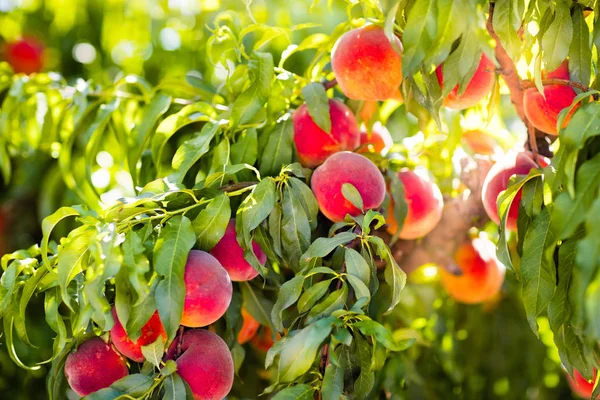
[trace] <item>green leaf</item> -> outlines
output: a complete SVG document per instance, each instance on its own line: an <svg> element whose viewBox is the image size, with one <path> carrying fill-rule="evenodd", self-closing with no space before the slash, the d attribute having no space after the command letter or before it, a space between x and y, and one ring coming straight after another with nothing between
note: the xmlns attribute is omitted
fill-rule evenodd
<svg viewBox="0 0 600 400"><path fill-rule="evenodd" d="M262 134L266 137L264 146L259 157L259 170L262 175L270 176L277 175L283 166L291 163L293 156L293 137L294 133L293 128L293 121L290 114L284 114L277 122L274 126Z"/></svg>
<svg viewBox="0 0 600 400"><path fill-rule="evenodd" d="M351 203L355 207L364 212L364 207L362 198L360 193L355 186L349 183L344 183L341 190L343 197Z"/></svg>
<svg viewBox="0 0 600 400"><path fill-rule="evenodd" d="M548 306L548 319L551 327L554 332L558 331L559 327L568 321L571 313L571 306L568 297L568 292L572 276L572 271L575 265L575 258L578 240L584 235L581 230L575 238L564 241L559 248L558 259L558 284L554 294Z"/></svg>
<svg viewBox="0 0 600 400"><path fill-rule="evenodd" d="M351 232L343 232L330 238L317 238L302 255L301 264L304 267L308 265L312 259L317 257L321 258L326 256L339 246L350 242L358 236Z"/></svg>
<svg viewBox="0 0 600 400"><path fill-rule="evenodd" d="M461 12L465 11L466 5L463 0L437 0L437 5L438 9L437 16L437 34L434 40L434 48L428 49L424 64L431 64L438 67L449 55L453 44L460 36L465 26L455 23L461 16Z"/></svg>
<svg viewBox="0 0 600 400"><path fill-rule="evenodd" d="M524 0L497 0L495 4L492 23L493 23L494 32L498 35L500 42L511 58L515 62L519 61L522 44L517 32L521 27L523 20L523 15L525 7Z"/></svg>
<svg viewBox="0 0 600 400"><path fill-rule="evenodd" d="M313 323L298 332L286 342L281 351L279 361L278 370L279 382L290 382L303 375L309 370L315 360L318 351L322 343L330 334L332 327L332 319L326 318Z"/></svg>
<svg viewBox="0 0 600 400"><path fill-rule="evenodd" d="M11 181L12 169L11 161L8 153L7 144L4 140L0 140L0 172L2 173L2 177L4 182L4 185L8 185Z"/></svg>
<svg viewBox="0 0 600 400"><path fill-rule="evenodd" d="M406 284L406 274L399 266L395 260L388 246L383 241L380 237L372 236L367 240L375 245L375 251L380 258L386 262L386 267L384 275L386 283L387 283L391 290L391 303L386 313L390 313L400 301L400 294Z"/></svg>
<svg viewBox="0 0 600 400"><path fill-rule="evenodd" d="M291 196L296 197L300 200L300 202L309 221L310 229L313 230L317 227L317 218L319 207L315 197L311 189L303 182L297 178L291 176L288 180Z"/></svg>
<svg viewBox="0 0 600 400"><path fill-rule="evenodd" d="M249 66L249 72L254 78L251 85L240 95L236 99L233 104L230 119L233 128L250 122L255 115L263 108L268 99L270 92L271 84L274 78L274 67L272 54L268 53L254 52L251 58L251 62Z"/></svg>
<svg viewBox="0 0 600 400"><path fill-rule="evenodd" d="M156 341L148 345L141 346L141 350L144 357L147 361L153 364L156 368L160 368L160 364L163 358L165 351L165 343L163 337L159 336Z"/></svg>
<svg viewBox="0 0 600 400"><path fill-rule="evenodd" d="M331 293L320 303L313 307L308 314L307 322L311 323L317 319L331 315L334 311L339 310L344 308L348 295L348 286L344 283L341 288Z"/></svg>
<svg viewBox="0 0 600 400"><path fill-rule="evenodd" d="M238 139L231 147L231 160L232 164L245 164L254 165L257 160L258 152L258 141L256 129L246 129Z"/></svg>
<svg viewBox="0 0 600 400"><path fill-rule="evenodd" d="M408 13L406 25L404 29L403 40L404 49L402 67L404 76L411 76L415 71L419 69L427 54L428 50L434 48L434 40L437 34L437 5L435 0L423 0L412 3L414 4Z"/></svg>
<svg viewBox="0 0 600 400"><path fill-rule="evenodd" d="M523 248L528 250L524 252L520 265L523 288L523 300L528 320L533 331L537 334L537 324L536 319L547 307L554 293L556 282L556 273L553 258L553 254L546 254L546 248L554 239L548 229L549 225L549 219L548 210L544 209L533 221L531 226L525 234Z"/></svg>
<svg viewBox="0 0 600 400"><path fill-rule="evenodd" d="M322 393L323 399L339 399L342 395L344 387L344 368L342 365L338 366L332 363L328 363L330 364L326 366L322 386ZM333 351L330 347L330 352Z"/></svg>
<svg viewBox="0 0 600 400"><path fill-rule="evenodd" d="M302 88L302 92L308 112L313 121L317 124L318 127L327 133L331 133L331 122L329 104L329 99L327 96L326 90L322 84L316 82L312 82Z"/></svg>
<svg viewBox="0 0 600 400"><path fill-rule="evenodd" d="M231 216L231 210L229 197L225 193L216 197L209 202L206 208L199 213L192 223L193 228L197 238L196 242L199 248L206 251L210 251L221 239L224 235Z"/></svg>
<svg viewBox="0 0 600 400"><path fill-rule="evenodd" d="M544 34L541 41L541 47L543 50L542 59L546 66L546 71L553 71L566 59L569 54L569 50L573 36L573 23L571 19L569 7L566 2L558 1L555 8L555 14L554 19Z"/></svg>
<svg viewBox="0 0 600 400"><path fill-rule="evenodd" d="M172 160L172 167L175 172L174 174L176 182L182 182L187 173L200 158L208 152L211 141L219 131L221 127L218 122L207 122L199 133L191 139L185 141L177 150Z"/></svg>
<svg viewBox="0 0 600 400"><path fill-rule="evenodd" d="M325 281L319 282L310 286L302 295L298 301L298 312L303 313L307 311L318 301L323 297L328 290L333 278Z"/></svg>
<svg viewBox="0 0 600 400"><path fill-rule="evenodd" d="M371 361L374 351L373 347L360 335L356 335L355 340L355 348L358 356L360 367L360 374L356 379L354 383L354 393L357 399L365 399L371 391L374 385L375 379L375 374L371 370Z"/></svg>
<svg viewBox="0 0 600 400"><path fill-rule="evenodd" d="M569 70L571 79L584 85L588 85L590 80L591 73L592 55L589 28L585 21L583 10L583 6L575 3L572 11L573 31L573 38L569 50Z"/></svg>
<svg viewBox="0 0 600 400"><path fill-rule="evenodd" d="M243 306L252 316L256 320L262 325L267 326L273 326L270 316L272 316L275 308L271 300L265 298L263 292L261 291L254 290L248 282L245 282L241 287L243 302Z"/></svg>
<svg viewBox="0 0 600 400"><path fill-rule="evenodd" d="M249 195L244 200L238 209L237 214L242 221L243 225L245 231L249 232L255 229L263 221L267 218L275 205L276 197L275 184L272 178L265 178L259 182Z"/></svg>
<svg viewBox="0 0 600 400"><path fill-rule="evenodd" d="M296 302L300 296L305 278L300 275L298 275L284 283L281 287L278 294L276 302L271 312L271 318L276 329L281 332L284 329L282 321L282 312Z"/></svg>
<svg viewBox="0 0 600 400"><path fill-rule="evenodd" d="M184 216L177 215L169 219L157 238L154 250L153 264L156 273L162 277L157 287L155 296L160 318L168 335L169 340L173 340L179 327L183 311L185 294L184 271L188 255L196 241L196 237L189 219Z"/></svg>
<svg viewBox="0 0 600 400"><path fill-rule="evenodd" d="M365 259L355 250L351 248L347 248L345 252L345 257L346 269L349 274L361 280L364 284L369 285L371 276L371 271L369 266Z"/></svg>
<svg viewBox="0 0 600 400"><path fill-rule="evenodd" d="M294 194L290 188L286 187L283 192L282 208L281 236L283 253L285 261L296 271L298 268L301 255L306 251L310 244L311 232L309 221L301 202L300 198Z"/></svg>
<svg viewBox="0 0 600 400"><path fill-rule="evenodd" d="M62 248L58 254L57 261L58 282L60 287L63 301L72 309L70 298L67 289L70 282L74 279L76 275L83 271L86 267L89 249L92 245L97 232L94 226L84 225L72 231L62 244Z"/></svg>
<svg viewBox="0 0 600 400"><path fill-rule="evenodd" d="M164 389L165 393L162 399L165 400L181 400L187 398L186 391L186 386L183 380L177 373L170 375L165 379Z"/></svg>
<svg viewBox="0 0 600 400"><path fill-rule="evenodd" d="M61 207L55 212L42 220L42 231L43 237L40 250L42 257L43 263L50 271L50 265L48 257L48 248L51 232L60 221L70 216L79 216L80 212L74 208L70 207Z"/></svg>
<svg viewBox="0 0 600 400"><path fill-rule="evenodd" d="M314 397L314 388L306 384L300 384L283 389L272 398L272 400L312 400Z"/></svg>
<svg viewBox="0 0 600 400"><path fill-rule="evenodd" d="M370 300L371 295L368 287L362 280L357 277L352 275L347 275L348 281L354 290L356 299L358 300L362 298L366 298Z"/></svg>
<svg viewBox="0 0 600 400"><path fill-rule="evenodd" d="M139 373L137 374L132 374L128 375L113 383L110 387L119 391L124 394L135 397L143 396L152 386L154 382L152 378L148 376Z"/></svg>
<svg viewBox="0 0 600 400"><path fill-rule="evenodd" d="M368 319L364 319L354 323L354 327L358 328L362 334L373 337L380 343L388 349L392 351L401 351L405 349L397 344L394 339L392 334L389 330L379 323L375 321Z"/></svg>

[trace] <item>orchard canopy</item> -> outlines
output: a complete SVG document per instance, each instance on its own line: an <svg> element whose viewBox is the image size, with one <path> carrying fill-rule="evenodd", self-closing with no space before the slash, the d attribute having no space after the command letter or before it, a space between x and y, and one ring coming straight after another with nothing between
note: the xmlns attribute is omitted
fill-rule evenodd
<svg viewBox="0 0 600 400"><path fill-rule="evenodd" d="M0 0L0 399L177 399L394 399L600 399L596 369L600 367L600 2L591 0L130 0Z"/></svg>

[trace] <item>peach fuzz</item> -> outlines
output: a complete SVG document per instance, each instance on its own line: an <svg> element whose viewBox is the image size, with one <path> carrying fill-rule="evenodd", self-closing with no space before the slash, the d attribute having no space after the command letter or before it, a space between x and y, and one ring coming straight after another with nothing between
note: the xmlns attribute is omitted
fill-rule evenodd
<svg viewBox="0 0 600 400"><path fill-rule="evenodd" d="M483 155L492 155L502 150L493 137L484 131L478 129L474 129L463 132L462 139L463 142L473 153Z"/></svg>
<svg viewBox="0 0 600 400"><path fill-rule="evenodd" d="M493 62L482 53L479 64L473 76L469 82L463 94L459 95L459 85L453 88L444 100L442 105L454 109L463 109L471 107L475 105L488 95L491 91L494 85L495 79L495 66ZM436 69L436 74L440 85L443 89L443 64Z"/></svg>
<svg viewBox="0 0 600 400"><path fill-rule="evenodd" d="M469 304L477 304L493 298L499 293L504 280L505 270L505 266L496 259L496 246L487 238L480 237L461 245L454 255L454 260L456 264L460 269L460 274L456 275L443 268L440 269L442 283L449 295L459 302Z"/></svg>
<svg viewBox="0 0 600 400"><path fill-rule="evenodd" d="M498 211L497 199L501 192L507 189L510 178L514 175L527 175L532 169L537 167L530 152L525 152L512 153L506 154L504 158L492 166L484 181L482 189L482 197L484 208L490 219L497 224L500 224L500 217ZM519 205L521 198L521 191L519 191L515 197L513 202L508 212L506 224L506 228L513 231L517 229L517 224Z"/></svg>
<svg viewBox="0 0 600 400"><path fill-rule="evenodd" d="M208 253L198 250L192 250L189 254L185 268L184 277L186 291L181 325L188 327L201 327L209 325L219 319L226 312L232 297L232 284L229 275L216 258Z"/></svg>
<svg viewBox="0 0 600 400"><path fill-rule="evenodd" d="M166 359L175 361L177 365L177 372L189 386L195 400L212 400L223 399L231 390L234 378L234 366L232 356L226 343L217 334L202 329L186 330L182 337L175 340L168 349ZM181 353L177 354L180 349Z"/></svg>
<svg viewBox="0 0 600 400"><path fill-rule="evenodd" d="M343 221L348 213L353 216L363 213L342 195L342 185L348 183L353 185L361 195L365 210L378 208L384 200L385 194L385 180L376 165L364 156L349 152L341 152L333 155L314 171L311 181L311 187L318 203L321 211L327 218L334 222Z"/></svg>
<svg viewBox="0 0 600 400"><path fill-rule="evenodd" d="M224 235L221 239L210 252L220 263L228 273L232 281L247 281L253 279L258 275L258 271L253 268L245 259L243 250L237 241L236 236L235 223L235 219L230 219ZM264 265L267 258L265 254L257 243L253 240L252 245L253 251L261 264Z"/></svg>
<svg viewBox="0 0 600 400"><path fill-rule="evenodd" d="M125 359L111 348L113 347L106 343L100 338L96 337L79 345L76 351L70 354L67 358L64 369L66 378L71 388L80 396L86 396L101 389L108 387L118 380L128 375L128 371Z"/></svg>
<svg viewBox="0 0 600 400"><path fill-rule="evenodd" d="M242 327L238 333L237 340L239 344L243 344L249 341L255 336L257 332L260 327L260 323L254 319L251 315L246 309L242 308L241 310L241 314L243 321Z"/></svg>
<svg viewBox="0 0 600 400"><path fill-rule="evenodd" d="M360 153L365 153L371 151L384 155L387 154L393 145L393 140L388 129L379 122L376 122L369 132L365 126L362 126L360 140Z"/></svg>
<svg viewBox="0 0 600 400"><path fill-rule="evenodd" d="M567 372L567 379L572 391L579 397L585 399L590 399L592 395L597 372L595 369L593 372L593 376L591 381L586 380L580 373L580 372L574 369L572 378Z"/></svg>
<svg viewBox="0 0 600 400"><path fill-rule="evenodd" d="M568 86L558 85L544 86L544 92L543 96L536 88L531 88L526 90L523 97L523 106L525 115L535 128L548 134L554 135L558 134L556 129L558 116L562 109L569 107L576 96L574 89ZM557 69L547 74L543 74L542 79L565 79L569 81L568 60L565 60ZM563 127L567 125L573 113L577 108L576 105L565 119Z"/></svg>
<svg viewBox="0 0 600 400"><path fill-rule="evenodd" d="M384 100L397 97L402 79L402 62L401 57L392 44L381 27L370 25L346 32L337 40L332 51L331 65L342 92L351 99L372 101L379 100ZM402 45L399 39L394 36L393 40L398 49L402 50Z"/></svg>
<svg viewBox="0 0 600 400"><path fill-rule="evenodd" d="M113 327L110 331L111 340L117 350L126 357L136 362L143 362L145 358L142 353L141 347L154 343L161 335L166 343L167 335L157 311L153 314L145 325L141 329L140 337L135 341L129 338L123 326L119 320L117 314L116 310L113 306L112 314L115 322Z"/></svg>
<svg viewBox="0 0 600 400"><path fill-rule="evenodd" d="M313 120L308 111L306 104L304 104L295 111L293 116L294 136L294 140L299 160L304 167L314 168L324 162L327 157L336 152L347 150L354 150L359 146L360 140L360 134L357 122L352 112L346 105L339 101L334 99L329 99L329 110L331 122L331 132L328 133L321 129Z"/></svg>
<svg viewBox="0 0 600 400"><path fill-rule="evenodd" d="M434 229L441 219L443 208L443 198L440 189L435 183L413 171L405 169L397 173L398 177L402 182L404 187L404 194L407 205L407 213L399 237L407 240L416 239L425 236ZM387 230L392 235L396 234L398 227L393 211L393 204L390 204L386 221L388 225Z"/></svg>

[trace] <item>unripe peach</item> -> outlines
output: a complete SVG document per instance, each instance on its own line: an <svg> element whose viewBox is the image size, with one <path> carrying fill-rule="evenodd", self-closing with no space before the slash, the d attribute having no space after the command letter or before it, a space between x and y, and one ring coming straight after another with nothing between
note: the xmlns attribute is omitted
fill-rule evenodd
<svg viewBox="0 0 600 400"><path fill-rule="evenodd" d="M354 150L359 146L360 140L360 134L357 122L352 112L348 107L338 100L330 99L329 101L331 125L331 132L328 133L322 130L313 120L308 111L306 104L304 104L296 110L293 117L294 131L294 140L299 159L302 165L306 167L313 168L324 162L327 157L337 152L347 150Z"/></svg>
<svg viewBox="0 0 600 400"><path fill-rule="evenodd" d="M462 137L463 142L470 148L473 153L483 155L491 155L501 150L498 144L494 138L490 135L484 131L477 129L473 130L464 131Z"/></svg>
<svg viewBox="0 0 600 400"><path fill-rule="evenodd" d="M161 335L167 342L167 335L162 323L157 312L155 312L141 330L140 337L135 341L129 338L123 326L119 320L115 307L112 311L115 324L110 331L111 340L117 350L126 357L136 362L143 362L145 358L142 353L141 347L154 343Z"/></svg>
<svg viewBox="0 0 600 400"><path fill-rule="evenodd" d="M527 175L532 169L537 167L530 152L513 153L508 154L494 165L487 174L482 187L482 199L485 210L491 220L500 225L500 218L498 214L497 199L500 193L507 189L510 178L514 175ZM507 229L512 230L516 230L517 224L519 205L521 198L521 191L519 191L515 197L508 213L506 224Z"/></svg>
<svg viewBox="0 0 600 400"><path fill-rule="evenodd" d="M360 143L361 147L359 151L361 153L372 151L384 155L388 152L393 145L393 140L388 129L379 122L376 122L369 133L364 125L361 130Z"/></svg>
<svg viewBox="0 0 600 400"><path fill-rule="evenodd" d="M311 181L311 186L322 213L333 222L343 221L347 213L353 216L360 215L361 211L342 195L342 186L346 183L352 184L357 189L361 196L365 210L378 208L384 200L385 194L385 181L376 165L364 156L349 152L341 152L333 155L314 171Z"/></svg>
<svg viewBox="0 0 600 400"><path fill-rule="evenodd" d="M253 279L258 275L258 271L253 268L245 259L243 250L237 241L236 236L235 223L235 219L231 219L227 227L223 237L213 248L210 253L218 260L228 273L232 281L247 281ZM253 240L252 245L253 251L261 264L264 265L267 258L265 254L257 243Z"/></svg>
<svg viewBox="0 0 600 400"><path fill-rule="evenodd" d="M166 356L166 360L175 360L177 367L177 372L189 386L195 400L214 400L223 399L231 390L234 378L234 365L230 351L226 343L216 334L203 329L186 330L180 340L179 336L170 346ZM177 354L180 349L181 353Z"/></svg>
<svg viewBox="0 0 600 400"><path fill-rule="evenodd" d="M11 66L15 73L19 73L30 74L40 72L43 67L43 57L44 47L38 40L31 38L25 38L6 44L4 51L6 60Z"/></svg>
<svg viewBox="0 0 600 400"><path fill-rule="evenodd" d="M260 323L254 319L250 313L244 308L241 308L241 314L243 319L243 323L242 327L238 333L237 340L239 344L243 344L249 341L255 336L257 332L260 327Z"/></svg>
<svg viewBox="0 0 600 400"><path fill-rule="evenodd" d="M400 54L397 52L381 27L370 25L347 32L338 39L332 51L331 65L339 85L344 94L351 99L372 101L389 99L397 96L402 79L402 62ZM398 49L402 50L402 45L399 39L394 36L393 40Z"/></svg>
<svg viewBox="0 0 600 400"><path fill-rule="evenodd" d="M585 399L590 399L592 395L597 372L594 368L592 380L588 381L578 371L574 369L573 372L573 379L567 372L567 379L570 386L573 392L579 397Z"/></svg>
<svg viewBox="0 0 600 400"><path fill-rule="evenodd" d="M96 337L81 344L74 353L69 354L66 361L64 369L66 378L71 388L80 396L86 396L101 389L108 387L118 380L128 375L128 371L125 359L116 352L100 338Z"/></svg>
<svg viewBox="0 0 600 400"><path fill-rule="evenodd" d="M523 97L523 106L525 115L531 124L539 130L549 134L558 135L556 127L559 113L563 109L571 105L572 101L576 97L576 93L570 86L558 85L550 85L544 87L544 96L535 88L531 88L526 90ZM565 60L557 69L547 74L543 74L542 78L565 79L569 81L568 60ZM567 125L570 120L572 113L577 109L576 105L565 119L563 127Z"/></svg>
<svg viewBox="0 0 600 400"><path fill-rule="evenodd" d="M459 96L459 85L453 88L444 100L443 105L453 109L464 109L474 106L490 93L494 85L495 79L495 64L482 53L480 61L475 73L467 85L466 90ZM443 89L443 64L436 69L436 74L440 85Z"/></svg>
<svg viewBox="0 0 600 400"><path fill-rule="evenodd" d="M454 256L454 260L456 264L460 269L460 275L456 275L452 272L448 272L445 268L441 268L442 283L449 295L458 301L463 303L472 304L480 303L493 298L500 290L504 279L505 271L505 266L496 259L496 248L493 242L486 238L479 237L460 246Z"/></svg>
<svg viewBox="0 0 600 400"><path fill-rule="evenodd" d="M189 253L185 269L184 276L186 291L181 325L189 327L201 327L206 326L216 321L226 312L232 297L232 286L230 278L227 272L213 256L203 251L193 250Z"/></svg>
<svg viewBox="0 0 600 400"><path fill-rule="evenodd" d="M398 178L402 181L404 188L404 195L407 205L407 213L399 237L403 239L416 239L424 236L431 232L439 222L442 216L443 206L443 198L440 189L435 183L413 171L405 169L398 173ZM390 234L395 235L398 229L398 226L393 213L393 205L390 205L386 221L388 225L387 229Z"/></svg>

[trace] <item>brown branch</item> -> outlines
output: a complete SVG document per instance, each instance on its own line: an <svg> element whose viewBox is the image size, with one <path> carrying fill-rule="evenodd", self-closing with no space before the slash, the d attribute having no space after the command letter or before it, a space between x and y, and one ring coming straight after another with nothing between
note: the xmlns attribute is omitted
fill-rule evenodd
<svg viewBox="0 0 600 400"><path fill-rule="evenodd" d="M234 183L222 186L219 189L222 191L227 192L231 192L249 187L257 184L259 182L236 182L238 183Z"/></svg>
<svg viewBox="0 0 600 400"><path fill-rule="evenodd" d="M542 79L541 83L544 86L558 85L561 86L569 86L573 88L577 88L583 92L588 92L594 90L589 87L583 84L569 80L565 79L551 78L546 79ZM521 86L523 89L534 88L536 87L535 82L528 80L521 80ZM593 94L594 99L598 100L598 94Z"/></svg>
<svg viewBox="0 0 600 400"><path fill-rule="evenodd" d="M330 81L325 81L323 84L323 85L325 88L325 90L331 89L337 85L337 79L335 78Z"/></svg>
<svg viewBox="0 0 600 400"><path fill-rule="evenodd" d="M468 238L468 233L472 226L481 227L488 219L482 202L481 191L485 177L492 164L491 159L478 157L474 159L466 155L461 161L461 181L468 189L456 198L446 198L442 217L435 229L422 239L409 241L400 240L392 246L392 253L400 266L405 272L410 272L427 263L432 263L451 271L455 270L453 255L458 247ZM390 236L386 234L380 235L389 240Z"/></svg>

